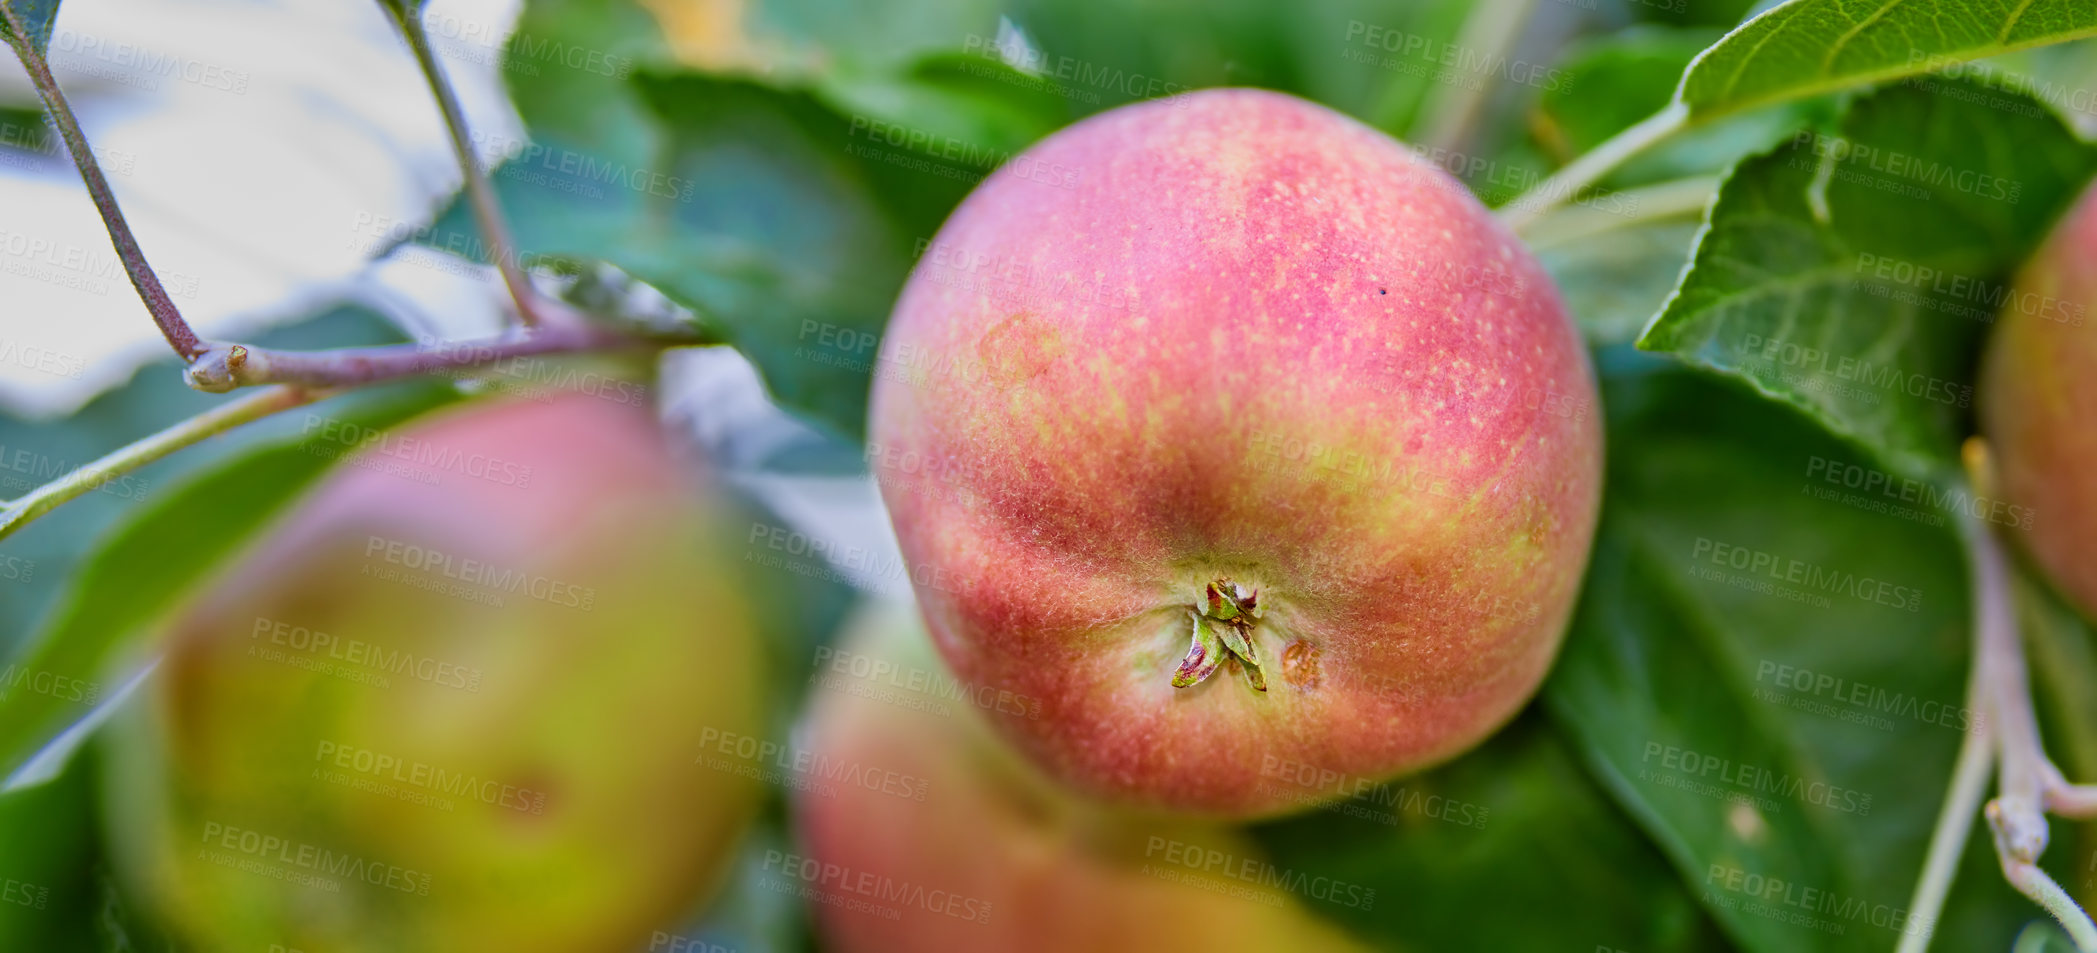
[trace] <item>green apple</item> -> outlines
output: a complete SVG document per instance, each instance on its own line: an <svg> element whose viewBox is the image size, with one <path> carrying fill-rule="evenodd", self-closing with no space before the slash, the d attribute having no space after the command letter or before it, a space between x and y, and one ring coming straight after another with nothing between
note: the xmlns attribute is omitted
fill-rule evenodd
<svg viewBox="0 0 2097 953"><path fill-rule="evenodd" d="M762 794L757 782L703 766L696 756L710 737L760 730L763 664L752 617L712 537L719 516L702 483L674 463L648 411L583 395L475 404L367 442L170 625L159 670L116 727L108 801L118 866L181 936L205 950L338 953L456 953L467 950L625 953L707 899ZM318 409L309 425L333 428Z"/></svg>

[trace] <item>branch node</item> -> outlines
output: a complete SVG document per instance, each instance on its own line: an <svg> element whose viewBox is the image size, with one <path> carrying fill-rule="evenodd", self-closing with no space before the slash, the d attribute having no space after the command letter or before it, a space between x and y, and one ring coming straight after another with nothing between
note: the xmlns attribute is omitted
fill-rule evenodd
<svg viewBox="0 0 2097 953"><path fill-rule="evenodd" d="M2022 797L2000 796L1988 802L1985 812L1998 852L2007 860L2012 858L2023 863L2035 863L2044 852L2050 838L2048 825L2037 805Z"/></svg>
<svg viewBox="0 0 2097 953"><path fill-rule="evenodd" d="M248 365L248 349L239 345L210 344L184 370L185 381L192 389L210 393L223 393L232 391L243 384L239 371Z"/></svg>

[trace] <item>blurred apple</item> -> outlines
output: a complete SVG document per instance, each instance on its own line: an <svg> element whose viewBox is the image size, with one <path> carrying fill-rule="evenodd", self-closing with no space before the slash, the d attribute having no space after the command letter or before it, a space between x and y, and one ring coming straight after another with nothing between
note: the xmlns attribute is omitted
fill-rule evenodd
<svg viewBox="0 0 2097 953"><path fill-rule="evenodd" d="M1973 514L1989 523L2022 531L2016 535L2054 584L2092 618L2097 618L2097 559L2091 559L2091 541L2097 538L2097 482L2090 477L2097 465L2097 431L2089 423L2097 411L2097 328L2089 320L2090 309L2097 306L2097 186L2083 196L2024 267L1989 336L1979 389L1978 416L1995 461L2001 499L1975 506Z"/></svg>
<svg viewBox="0 0 2097 953"><path fill-rule="evenodd" d="M851 621L839 647L819 649L805 760L822 781L795 790L800 852L771 851L763 860L764 874L785 888L813 893L815 913L827 947L849 953L940 950L1056 951L1249 950L1337 951L1360 948L1308 908L1323 903L1374 908L1375 891L1316 872L1278 869L1239 831L1214 822L1125 811L1084 801L1064 791L1003 744L982 717L987 710L1038 718L1039 701L1007 690L957 681L946 671L912 607L875 604Z"/></svg>
<svg viewBox="0 0 2097 953"><path fill-rule="evenodd" d="M697 756L707 737L756 733L762 719L762 663L751 614L711 538L715 513L702 484L675 464L647 411L593 396L480 403L388 435L342 433L358 449L255 550L170 625L163 664L114 732L109 798L113 847L121 867L181 936L205 950L406 953L628 951L711 895L761 794L757 782L705 766ZM336 426L316 415L308 429Z"/></svg>

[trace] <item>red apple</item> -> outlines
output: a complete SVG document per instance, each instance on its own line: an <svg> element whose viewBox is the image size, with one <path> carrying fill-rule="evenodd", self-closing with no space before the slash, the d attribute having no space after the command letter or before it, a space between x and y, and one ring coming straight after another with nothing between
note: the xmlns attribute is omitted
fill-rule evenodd
<svg viewBox="0 0 2097 953"><path fill-rule="evenodd" d="M795 788L799 852L774 851L764 858L764 876L789 889L815 892L814 910L826 948L848 953L913 953L934 950L1042 951L1285 950L1321 953L1362 948L1311 911L1328 902L1375 909L1375 891L1318 873L1278 869L1238 832L1199 820L1124 813L1072 797L1009 751L980 718L983 711L1025 711L1032 700L957 683L941 664L908 606L882 606L861 612L837 647L818 652L814 703L808 720L806 761L823 781Z"/></svg>
<svg viewBox="0 0 2097 953"><path fill-rule="evenodd" d="M1451 177L1379 132L1309 102L1258 90L1214 90L1111 110L1058 133L1010 162L973 193L926 247L892 317L873 394L869 451L936 645L962 678L1043 699L1042 718L997 715L998 726L1049 772L1091 793L1134 804L1240 817L1287 811L1304 797L1262 776L1279 758L1365 783L1425 767L1471 747L1511 717L1539 685L1562 638L1596 522L1602 449L1592 368L1556 292L1531 254ZM1071 171L1045 183L1030 168Z"/></svg>
<svg viewBox="0 0 2097 953"><path fill-rule="evenodd" d="M2062 591L2092 617L2097 619L2097 559L2090 558L2097 535L2097 417L2097 329L2089 314L2097 302L2097 189L2091 189L2024 268L1995 324L1984 359L1978 404L1981 428L1989 446L2003 507L1990 506L1984 520L2016 529L2029 552Z"/></svg>
<svg viewBox="0 0 2097 953"><path fill-rule="evenodd" d="M109 802L116 854L134 883L197 949L319 953L628 952L703 901L719 879L762 792L757 782L701 765L697 756L712 736L761 732L761 651L728 562L706 543L715 514L671 457L648 411L585 396L476 404L377 438L336 470L259 546L171 624L164 661L115 740Z"/></svg>

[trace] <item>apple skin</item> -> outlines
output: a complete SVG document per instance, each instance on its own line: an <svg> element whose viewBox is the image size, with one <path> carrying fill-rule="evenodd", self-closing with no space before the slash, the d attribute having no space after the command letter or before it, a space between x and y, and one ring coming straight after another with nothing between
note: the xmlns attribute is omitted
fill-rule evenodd
<svg viewBox="0 0 2097 953"><path fill-rule="evenodd" d="M1044 700L1043 718L997 717L999 728L1052 774L1093 795L1132 804L1238 818L1277 814L1458 755L1504 724L1535 691L1563 637L1598 517L1602 445L1593 368L1554 288L1531 254L1450 176L1384 135L1322 107L1280 94L1232 88L1113 109L1051 136L1005 166L969 196L924 250L891 319L872 396L869 454L936 646L962 678ZM1187 689L1172 684L1208 586L1221 577L1256 591L1264 613L1249 636L1270 690L1252 691L1233 666ZM1344 780L1331 791L1268 783L1279 760L1315 766ZM1025 174L1040 167L1075 170L1072 188L1053 187Z"/></svg>
<svg viewBox="0 0 2097 953"><path fill-rule="evenodd" d="M136 889L198 949L322 953L452 953L462 950L628 953L707 898L718 882L762 793L757 783L699 765L706 730L758 734L763 720L761 647L723 559L706 544L714 514L671 456L647 410L566 395L546 402L481 402L413 424L337 467L270 535L172 622L161 667L113 728L108 797L114 855ZM441 554L446 569L413 569L411 552ZM299 631L333 635L324 646Z"/></svg>
<svg viewBox="0 0 2097 953"><path fill-rule="evenodd" d="M1994 492L2017 510L1989 514L1989 521L2023 531L2014 534L2060 590L2092 618L2097 618L2097 562L2092 549L2097 533L2097 430L2097 335L2089 310L2097 305L2097 187L2087 191L2021 271L2009 301L1998 316L1983 359L1978 402L1979 422L1993 461Z"/></svg>
<svg viewBox="0 0 2097 953"><path fill-rule="evenodd" d="M837 648L817 659L815 696L804 729L810 760L844 778L881 778L881 783L836 781L826 789L797 788L794 807L801 857L766 857L768 875L821 892L824 899L812 906L825 947L845 953L915 953L927 950L992 950L1035 953L1248 949L1336 953L1366 949L1312 912L1319 903L1229 872L1264 863L1257 846L1229 827L1189 818L1125 812L1072 796L1012 752L980 718L984 710L1024 707L1028 700L986 692L957 693L913 609L905 604L868 603L848 624ZM1373 890L1321 880L1336 901L1376 908ZM919 896L933 898L916 904L891 899ZM867 906L897 911L892 918Z"/></svg>

